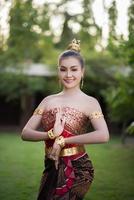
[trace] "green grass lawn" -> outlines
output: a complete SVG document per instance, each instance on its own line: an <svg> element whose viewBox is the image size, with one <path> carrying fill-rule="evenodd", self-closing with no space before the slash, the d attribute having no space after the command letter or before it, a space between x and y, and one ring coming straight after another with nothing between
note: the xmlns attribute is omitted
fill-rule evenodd
<svg viewBox="0 0 134 200"><path fill-rule="evenodd" d="M25 142L21 140L19 134L13 134L1 133L0 136L0 200L35 200L38 192L39 184L41 176L43 170L44 148L43 142ZM131 145L127 146L122 146L120 142L119 138L112 138L109 143L103 144L88 145L87 148L88 153L93 163L95 170L95 178L92 185L90 190L86 196L85 200L134 200L134 146Z"/></svg>

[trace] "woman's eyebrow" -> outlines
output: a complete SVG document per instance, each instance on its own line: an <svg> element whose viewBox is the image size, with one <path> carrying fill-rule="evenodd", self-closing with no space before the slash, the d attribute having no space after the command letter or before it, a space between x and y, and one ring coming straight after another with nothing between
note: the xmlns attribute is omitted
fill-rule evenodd
<svg viewBox="0 0 134 200"><path fill-rule="evenodd" d="M79 66L76 65L74 65L69 68L77 68Z"/></svg>
<svg viewBox="0 0 134 200"><path fill-rule="evenodd" d="M75 68L79 67L76 65L72 65L74 66L70 66L69 68ZM62 66L59 67L61 68L68 68L68 67L62 65Z"/></svg>
<svg viewBox="0 0 134 200"><path fill-rule="evenodd" d="M60 68L66 68L66 66L62 66L64 65L60 66Z"/></svg>

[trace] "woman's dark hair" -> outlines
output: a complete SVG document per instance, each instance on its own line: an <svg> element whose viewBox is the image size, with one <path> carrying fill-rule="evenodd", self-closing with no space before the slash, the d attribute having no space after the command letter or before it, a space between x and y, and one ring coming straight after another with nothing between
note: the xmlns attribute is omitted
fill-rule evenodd
<svg viewBox="0 0 134 200"><path fill-rule="evenodd" d="M64 51L59 57L59 61L58 59L59 63L60 63L62 59L70 57L74 57L74 58L78 59L78 60L80 63L82 68L84 68L84 61L81 55L79 55L81 54L73 50L66 50L68 51Z"/></svg>

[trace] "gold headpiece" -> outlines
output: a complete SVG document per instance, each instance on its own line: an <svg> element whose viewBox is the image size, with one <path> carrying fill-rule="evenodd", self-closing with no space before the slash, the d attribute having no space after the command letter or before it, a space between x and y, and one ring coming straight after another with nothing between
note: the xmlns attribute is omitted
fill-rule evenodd
<svg viewBox="0 0 134 200"><path fill-rule="evenodd" d="M80 40L73 39L71 43L69 44L68 48L69 50L73 50L79 52L80 52Z"/></svg>

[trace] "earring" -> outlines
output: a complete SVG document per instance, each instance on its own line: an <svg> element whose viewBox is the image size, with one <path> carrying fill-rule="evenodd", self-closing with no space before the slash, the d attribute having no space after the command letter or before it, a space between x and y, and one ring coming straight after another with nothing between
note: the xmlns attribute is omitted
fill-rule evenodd
<svg viewBox="0 0 134 200"><path fill-rule="evenodd" d="M81 82L80 88L83 89L84 82L83 77L82 75Z"/></svg>

